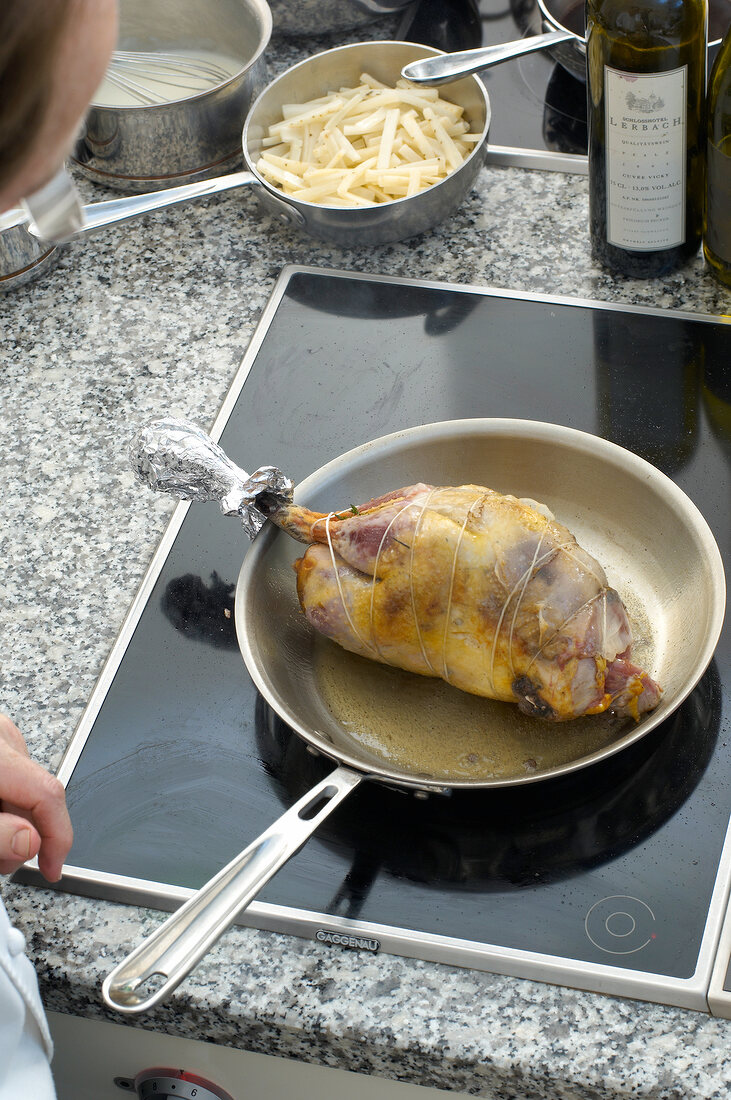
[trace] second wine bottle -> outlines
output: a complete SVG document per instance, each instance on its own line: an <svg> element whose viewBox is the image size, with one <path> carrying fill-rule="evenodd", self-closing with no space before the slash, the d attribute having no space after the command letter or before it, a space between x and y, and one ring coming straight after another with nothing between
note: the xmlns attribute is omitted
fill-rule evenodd
<svg viewBox="0 0 731 1100"><path fill-rule="evenodd" d="M707 2L698 0L587 0L586 46L589 141L590 227L593 254L600 263L618 273L639 277L659 276L688 260L698 251L702 234L704 183L703 150L703 112L706 74Z"/></svg>

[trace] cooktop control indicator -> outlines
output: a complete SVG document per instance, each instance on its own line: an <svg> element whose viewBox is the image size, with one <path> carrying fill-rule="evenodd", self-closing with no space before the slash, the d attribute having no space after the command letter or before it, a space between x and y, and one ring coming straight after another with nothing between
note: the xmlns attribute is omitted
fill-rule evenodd
<svg viewBox="0 0 731 1100"><path fill-rule="evenodd" d="M593 944L601 950L611 955L629 955L642 950L650 945L656 939L655 924L655 915L649 905L637 898L629 896L617 895L599 900L589 911L585 921L586 934Z"/></svg>

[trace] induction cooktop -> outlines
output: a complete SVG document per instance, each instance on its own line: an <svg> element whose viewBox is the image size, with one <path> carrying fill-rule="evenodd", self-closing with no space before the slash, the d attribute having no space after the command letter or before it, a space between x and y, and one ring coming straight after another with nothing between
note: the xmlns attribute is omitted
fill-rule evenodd
<svg viewBox="0 0 731 1100"><path fill-rule="evenodd" d="M726 627L710 666L676 714L631 748L576 774L516 788L427 797L364 783L274 877L240 918L241 923L316 940L320 950L383 951L707 1010L709 985L729 891L731 786L731 631ZM703 512L726 559L731 564L729 327L719 318L533 294L291 266L282 271L211 432L244 470L274 463L299 482L331 458L373 438L421 423L484 416L549 421L605 437L640 454L676 481ZM178 505L61 765L76 839L59 889L167 909L178 906L327 773L333 764L314 756L258 695L239 654L233 619L234 586L249 543L237 521L223 518L214 504ZM717 964L719 993L713 1010L723 1012L728 948ZM32 867L21 878L42 882Z"/></svg>

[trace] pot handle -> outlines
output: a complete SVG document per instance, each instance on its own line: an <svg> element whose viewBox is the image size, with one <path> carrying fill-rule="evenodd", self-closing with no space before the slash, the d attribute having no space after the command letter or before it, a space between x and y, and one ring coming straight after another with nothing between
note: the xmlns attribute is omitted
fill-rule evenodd
<svg viewBox="0 0 731 1100"><path fill-rule="evenodd" d="M402 69L401 76L419 85L436 86L451 82L476 73L517 56L549 48L570 40L583 41L571 31L551 31L515 41L449 54L443 54L411 62Z"/></svg>
<svg viewBox="0 0 731 1100"><path fill-rule="evenodd" d="M132 195L83 206L84 222L72 235L63 237L63 242L104 227L128 221L146 213L201 197L258 183L257 178L250 171L242 171L149 193ZM44 239L34 221L30 220L26 225L27 233L38 239Z"/></svg>
<svg viewBox="0 0 731 1100"><path fill-rule="evenodd" d="M280 867L293 856L317 828L364 778L362 774L341 765L305 795L260 836L187 901L107 976L101 988L106 1005L120 1012L131 1014L143 1012L157 1004L173 991ZM153 975L160 975L166 980L146 995L142 987Z"/></svg>

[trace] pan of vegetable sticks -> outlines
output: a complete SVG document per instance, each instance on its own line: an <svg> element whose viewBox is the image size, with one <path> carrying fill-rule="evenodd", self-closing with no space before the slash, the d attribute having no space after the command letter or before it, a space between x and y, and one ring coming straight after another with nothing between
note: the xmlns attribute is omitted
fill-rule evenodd
<svg viewBox="0 0 731 1100"><path fill-rule="evenodd" d="M474 75L451 84L446 92L410 86L399 74L409 62L441 52L422 45L395 41L377 41L347 45L314 55L278 76L256 99L245 122L242 137L243 155L247 170L150 194L134 195L85 206L85 223L74 236L136 217L150 211L222 191L252 186L266 212L314 237L345 246L382 244L426 232L453 212L468 193L485 159L491 114L487 90ZM41 236L32 221L27 228L33 236Z"/></svg>

